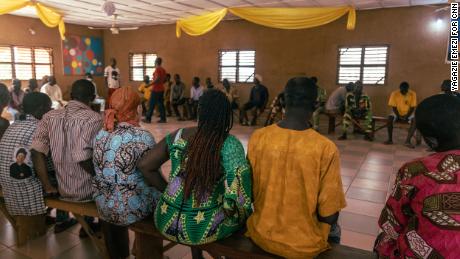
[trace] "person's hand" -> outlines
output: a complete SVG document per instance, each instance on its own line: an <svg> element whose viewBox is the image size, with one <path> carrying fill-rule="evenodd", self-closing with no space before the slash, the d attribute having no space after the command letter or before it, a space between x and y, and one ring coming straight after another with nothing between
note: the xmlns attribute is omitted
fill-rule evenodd
<svg viewBox="0 0 460 259"><path fill-rule="evenodd" d="M44 188L44 189L46 196L54 196L58 194L58 190L55 187L51 186L47 186L45 187Z"/></svg>

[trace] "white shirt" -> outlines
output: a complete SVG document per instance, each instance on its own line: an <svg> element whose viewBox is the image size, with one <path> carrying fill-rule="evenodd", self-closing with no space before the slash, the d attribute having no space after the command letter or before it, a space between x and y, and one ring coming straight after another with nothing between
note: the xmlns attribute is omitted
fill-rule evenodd
<svg viewBox="0 0 460 259"><path fill-rule="evenodd" d="M107 79L109 89L110 88L119 88L120 86L120 72L119 68L113 68L112 66L108 66L105 68L104 75Z"/></svg>
<svg viewBox="0 0 460 259"><path fill-rule="evenodd" d="M61 103L65 105L66 103L67 102L63 101L62 93L60 88L57 84L53 85L50 85L50 83L48 83L41 87L40 93L41 92L47 94L50 98L52 102L52 106L54 109L61 108Z"/></svg>
<svg viewBox="0 0 460 259"><path fill-rule="evenodd" d="M345 104L345 98L347 93L346 88L347 87L342 86L333 91L328 100L327 101L325 106L326 110L332 110L341 109Z"/></svg>
<svg viewBox="0 0 460 259"><path fill-rule="evenodd" d="M200 86L197 88L196 89L193 85L191 88L191 99L195 101L198 101L199 99L203 94L203 88L204 87Z"/></svg>

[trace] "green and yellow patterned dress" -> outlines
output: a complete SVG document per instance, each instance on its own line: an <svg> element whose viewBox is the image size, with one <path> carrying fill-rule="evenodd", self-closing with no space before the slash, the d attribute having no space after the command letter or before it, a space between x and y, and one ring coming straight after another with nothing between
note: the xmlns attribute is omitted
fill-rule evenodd
<svg viewBox="0 0 460 259"><path fill-rule="evenodd" d="M172 166L168 186L159 201L154 215L156 228L167 238L176 242L191 245L208 243L227 237L244 226L247 219L252 212L251 204L252 200L251 172L242 144L236 137L229 135L223 145L221 152L221 163L223 167L223 176L216 185L211 195L202 202L197 201L194 194L184 201L184 175L186 171L183 167L183 159L187 146L187 141L181 138L182 129L178 131L175 140L169 134L166 138ZM224 182L227 181L227 188Z"/></svg>

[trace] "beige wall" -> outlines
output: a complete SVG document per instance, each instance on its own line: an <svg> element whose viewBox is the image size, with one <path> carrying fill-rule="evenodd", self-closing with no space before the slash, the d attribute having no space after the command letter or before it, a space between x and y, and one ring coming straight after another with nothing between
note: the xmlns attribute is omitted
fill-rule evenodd
<svg viewBox="0 0 460 259"><path fill-rule="evenodd" d="M216 82L218 74L218 49L256 49L256 72L264 76L264 83L270 90L271 96L276 95L283 87L289 78L298 75L316 75L319 79L319 83L330 92L336 87L337 65L337 49L339 45L389 44L388 83L384 86L369 86L364 89L371 96L376 114L385 115L389 110L386 105L389 93L398 87L399 83L404 80L408 81L417 92L420 100L439 91L440 82L449 76L449 66L444 63L447 40L448 28L446 19L443 29L435 31L431 26L435 18L434 7L410 7L361 11L357 12L357 25L355 31L346 31L346 17L325 26L303 30L278 30L264 27L240 20L223 22L209 33L199 37L183 35L179 40L175 36L175 25L148 26L135 31L125 31L116 36L104 31L106 63L111 56L117 58L123 76L122 84L137 85L137 82L129 82L128 52L155 52L164 59L164 66L168 72L181 74L185 82L190 85L192 76L197 75L203 79L209 75ZM242 89L246 97L250 85L243 85Z"/></svg>
<svg viewBox="0 0 460 259"><path fill-rule="evenodd" d="M13 45L30 46L49 47L53 49L54 65L54 72L57 80L62 89L65 98L69 98L71 84L76 80L81 78L83 76L64 76L63 69L62 49L60 36L57 28L48 28L39 19L28 18L9 15L0 15L0 45ZM66 24L66 29L68 34L95 36L102 36L102 32L90 30L86 27ZM95 77L98 88L103 86L103 77ZM28 28L32 28L36 33L35 35L31 35ZM23 87L27 87L27 82L23 82ZM4 82L10 87L11 82Z"/></svg>

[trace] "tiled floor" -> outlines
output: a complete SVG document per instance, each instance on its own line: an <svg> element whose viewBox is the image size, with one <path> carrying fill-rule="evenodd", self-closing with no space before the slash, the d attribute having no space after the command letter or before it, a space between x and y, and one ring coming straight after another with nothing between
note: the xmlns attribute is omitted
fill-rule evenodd
<svg viewBox="0 0 460 259"><path fill-rule="evenodd" d="M339 221L342 228L342 243L351 246L371 250L373 244L378 231L377 221L381 210L394 180L396 172L402 164L414 158L426 155L426 146L422 146L412 150L402 146L406 132L395 128L395 145L389 146L381 144L386 139L386 133L383 129L376 136L376 140L371 143L362 140L362 136L349 135L349 141L337 141L335 135L327 136L335 142L341 152L341 173L348 206L341 212ZM0 219L0 258L11 259L20 259L35 258L39 259L52 258L67 259L78 258L87 259L100 258L93 244L87 239L79 239L78 234L79 226L57 235L53 234L52 229L44 236L34 240L21 247L15 246L15 234L12 227L1 214ZM192 122L172 122L162 125L155 124L143 125L153 133L157 141L161 140L167 133L181 127L193 126ZM245 147L254 128L235 126L231 132L240 139ZM172 259L191 258L190 250L183 246L177 246L165 254ZM326 132L326 120L321 123L320 132ZM166 164L163 168L163 173L168 174L170 165ZM341 131L338 126L337 131Z"/></svg>

